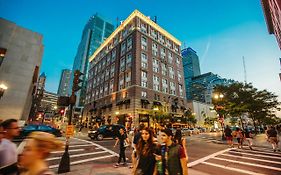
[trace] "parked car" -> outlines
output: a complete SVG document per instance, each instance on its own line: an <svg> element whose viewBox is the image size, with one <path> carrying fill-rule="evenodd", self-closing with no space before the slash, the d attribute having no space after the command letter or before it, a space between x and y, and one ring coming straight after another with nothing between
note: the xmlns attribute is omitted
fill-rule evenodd
<svg viewBox="0 0 281 175"><path fill-rule="evenodd" d="M57 137L61 137L62 135L62 134L61 130L54 128L50 126L44 125L38 125L30 124L25 126L21 129L20 134L19 136L14 139L17 140L21 140L25 138L31 133L35 131L38 131L50 133L56 136Z"/></svg>
<svg viewBox="0 0 281 175"><path fill-rule="evenodd" d="M92 130L88 131L88 137L90 137L91 139L104 140L102 139L111 137L114 139L119 135L119 133L120 128L123 128L125 131L125 127L122 125L116 124L112 124L114 125L104 125L97 129L96 130Z"/></svg>

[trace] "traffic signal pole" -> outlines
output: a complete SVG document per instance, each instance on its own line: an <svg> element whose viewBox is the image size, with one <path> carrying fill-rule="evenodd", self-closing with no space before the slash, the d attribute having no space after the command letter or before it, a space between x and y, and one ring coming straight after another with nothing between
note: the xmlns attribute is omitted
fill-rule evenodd
<svg viewBox="0 0 281 175"><path fill-rule="evenodd" d="M69 103L70 107L69 115L68 126L72 124L73 108L76 102L76 97L75 92L76 92L82 88L79 85L80 82L82 82L79 77L84 74L79 71L80 70L76 70L74 76L72 91L72 93L69 99ZM62 157L59 165L58 172L59 174L62 173L70 172L70 159L68 149L69 151L69 136L66 136L65 152L64 153Z"/></svg>

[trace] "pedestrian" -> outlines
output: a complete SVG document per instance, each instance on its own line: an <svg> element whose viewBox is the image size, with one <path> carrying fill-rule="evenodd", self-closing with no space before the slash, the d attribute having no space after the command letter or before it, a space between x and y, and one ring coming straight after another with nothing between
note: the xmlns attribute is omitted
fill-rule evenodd
<svg viewBox="0 0 281 175"><path fill-rule="evenodd" d="M174 135L173 140L176 144L180 144L184 149L186 156L187 156L186 140L183 136L182 138L182 133L180 128L178 128L175 133L175 137Z"/></svg>
<svg viewBox="0 0 281 175"><path fill-rule="evenodd" d="M246 129L244 135L245 140L248 142L248 145L251 150L253 150L252 146L253 142L252 144L253 136L252 132L248 129Z"/></svg>
<svg viewBox="0 0 281 175"><path fill-rule="evenodd" d="M49 170L47 162L45 159L49 156L51 151L54 151L63 149L63 142L59 140L52 134L44 132L40 132L36 131L37 132L32 132L27 138L25 141L26 143L24 147L23 151L20 157L19 164L22 168L24 168L25 172L22 172L21 175L54 175L54 173L53 172Z"/></svg>
<svg viewBox="0 0 281 175"><path fill-rule="evenodd" d="M186 175L188 174L187 167L187 160L184 149L181 145L177 144L172 141L173 135L171 130L169 129L162 129L160 133L160 138L163 144L161 147L161 152L160 150L161 155L155 155L156 160L158 161L157 166L158 174L163 175L169 174L170 175ZM158 167L161 166L160 168Z"/></svg>
<svg viewBox="0 0 281 175"><path fill-rule="evenodd" d="M266 133L269 143L271 143L272 147L274 152L276 152L276 150L279 150L280 151L278 147L278 143L279 141L277 132L275 128L273 127L275 126L271 126L270 129L268 129Z"/></svg>
<svg viewBox="0 0 281 175"><path fill-rule="evenodd" d="M243 138L243 134L240 128L236 128L236 131L234 133L234 137L236 137L238 146L238 148L241 148L242 150L242 145L243 141L242 143Z"/></svg>
<svg viewBox="0 0 281 175"><path fill-rule="evenodd" d="M3 128L4 137L2 138L1 143L1 163L0 174L6 174L13 175L17 174L18 170L17 165L18 160L17 147L12 141L13 139L14 138L19 135L19 131L18 121L15 119L8 119L4 121L3 121L1 125Z"/></svg>
<svg viewBox="0 0 281 175"><path fill-rule="evenodd" d="M137 155L133 156L135 153L136 155L136 146L141 137L141 130L145 127L144 124L140 124L138 128L135 128L134 132L133 143L132 145L133 149L132 159L132 163L133 165L137 162L135 162L136 160L135 158L136 156ZM133 166L131 166L128 168L133 168Z"/></svg>
<svg viewBox="0 0 281 175"><path fill-rule="evenodd" d="M125 167L126 165L126 161L125 152L126 148L130 142L129 143L129 139L128 139L126 134L123 128L120 128L119 133L119 134L115 143L114 147L116 147L119 142L119 156L118 163L115 164L114 167L118 168L123 158L124 163L123 164Z"/></svg>
<svg viewBox="0 0 281 175"><path fill-rule="evenodd" d="M136 146L136 154L133 154L134 157L136 161L134 162L133 167L133 174L136 175L152 175L157 173L156 166L155 167L156 162L154 154L156 152L157 146L153 141L153 131L147 127L146 127L141 130L141 137L138 142Z"/></svg>
<svg viewBox="0 0 281 175"><path fill-rule="evenodd" d="M224 134L226 138L227 142L227 143L229 146L230 147L234 148L232 147L234 147L233 144L233 140L232 131L228 125L227 125L224 131Z"/></svg>

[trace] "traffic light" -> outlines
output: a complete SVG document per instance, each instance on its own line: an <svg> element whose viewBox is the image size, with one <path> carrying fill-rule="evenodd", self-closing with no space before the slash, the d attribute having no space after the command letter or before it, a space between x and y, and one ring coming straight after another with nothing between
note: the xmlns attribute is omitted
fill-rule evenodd
<svg viewBox="0 0 281 175"><path fill-rule="evenodd" d="M72 92L74 93L80 90L81 88L81 86L79 86L80 83L84 81L80 79L80 76L85 75L78 70L75 70L74 75L73 83Z"/></svg>
<svg viewBox="0 0 281 175"><path fill-rule="evenodd" d="M63 116L65 111L66 110L62 109L60 111L61 116Z"/></svg>

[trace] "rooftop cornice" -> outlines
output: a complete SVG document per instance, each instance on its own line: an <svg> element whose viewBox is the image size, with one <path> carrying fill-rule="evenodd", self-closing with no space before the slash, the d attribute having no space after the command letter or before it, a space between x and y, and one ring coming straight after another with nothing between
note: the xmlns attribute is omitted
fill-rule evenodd
<svg viewBox="0 0 281 175"><path fill-rule="evenodd" d="M159 25L154 22L149 18L137 10L134 10L124 22L108 37L97 49L94 53L89 59L90 63L98 54L114 37L130 23L135 17L139 17L140 19L144 21L148 24L150 25L162 34L180 46L181 44L181 42L165 30L159 26Z"/></svg>

